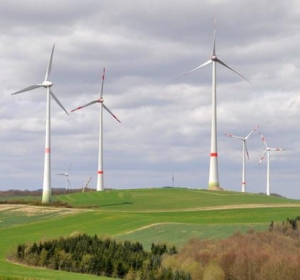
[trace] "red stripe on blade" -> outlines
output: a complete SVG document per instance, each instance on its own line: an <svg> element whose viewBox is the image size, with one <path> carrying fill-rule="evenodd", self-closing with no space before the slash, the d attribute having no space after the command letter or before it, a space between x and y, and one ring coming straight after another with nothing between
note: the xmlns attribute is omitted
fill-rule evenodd
<svg viewBox="0 0 300 280"><path fill-rule="evenodd" d="M82 107L79 107L70 111L73 112L77 110L82 109Z"/></svg>

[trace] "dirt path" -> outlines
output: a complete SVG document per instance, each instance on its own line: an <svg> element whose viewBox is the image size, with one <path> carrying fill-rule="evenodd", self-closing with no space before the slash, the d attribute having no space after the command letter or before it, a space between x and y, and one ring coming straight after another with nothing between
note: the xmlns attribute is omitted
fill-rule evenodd
<svg viewBox="0 0 300 280"><path fill-rule="evenodd" d="M165 210L167 209L145 210L114 210L111 212L130 212L149 213L154 212L152 213L159 212L178 212L201 211L226 210L237 209L242 209L265 208L272 208L295 207L299 207L300 209L300 204L291 204L287 203L285 204L246 204L230 205L210 206L198 207L179 209L171 209ZM107 212L107 210L98 209L92 210L94 209L70 208L62 208L43 206L39 206L16 204L0 204L0 212L5 211L20 212L27 213L28 216L33 215L40 214L55 213L59 213L63 215L78 213L88 211L103 211Z"/></svg>
<svg viewBox="0 0 300 280"><path fill-rule="evenodd" d="M195 207L191 208L171 209L166 209L144 210L114 210L111 212L116 212L129 213L133 212L138 213L149 213L170 212L185 212L208 211L221 210L242 209L266 208L280 208L291 207L296 208L296 207L300 208L300 204L293 203L287 203L285 204L247 204L227 205L211 206ZM103 211L107 212L109 210L107 210L100 209L96 211Z"/></svg>
<svg viewBox="0 0 300 280"><path fill-rule="evenodd" d="M262 208L275 208L294 207L299 207L300 209L300 204L241 204L239 205L227 205L215 206L203 207L199 207L188 209L184 209L184 211L199 211L218 210L222 210L239 209L243 209Z"/></svg>

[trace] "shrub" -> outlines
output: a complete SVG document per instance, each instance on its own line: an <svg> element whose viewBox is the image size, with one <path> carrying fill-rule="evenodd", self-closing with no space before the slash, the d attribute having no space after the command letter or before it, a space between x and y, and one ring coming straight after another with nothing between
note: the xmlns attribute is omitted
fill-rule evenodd
<svg viewBox="0 0 300 280"><path fill-rule="evenodd" d="M200 280L207 279L242 280L290 280L299 279L300 271L300 245L299 231L296 229L288 221L281 226L281 230L275 230L276 224L273 231L259 232L255 232L251 231L246 234L236 233L228 239L222 240L192 240L183 247L177 255L171 256L166 256L163 260L163 266L170 267L174 266L177 269L190 273L193 279Z"/></svg>
<svg viewBox="0 0 300 280"><path fill-rule="evenodd" d="M203 280L223 280L225 279L225 275L223 270L219 264L215 263L210 263L205 267L203 275Z"/></svg>

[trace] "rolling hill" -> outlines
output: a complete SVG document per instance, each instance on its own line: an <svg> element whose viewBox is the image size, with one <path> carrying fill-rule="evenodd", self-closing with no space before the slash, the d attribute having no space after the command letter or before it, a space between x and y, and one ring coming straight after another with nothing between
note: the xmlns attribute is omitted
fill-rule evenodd
<svg viewBox="0 0 300 280"><path fill-rule="evenodd" d="M294 217L300 215L300 201L278 197L225 191L221 192L213 191L178 188L118 190L108 190L101 192L76 193L53 196L53 201L67 203L71 208L54 208L50 206L16 205L0 204L0 278L7 279L95 279L94 276L76 274L22 266L10 263L6 259L9 253L20 243L30 242L71 235L75 232L87 233L92 235L96 234L100 237L110 237L121 241L126 240L139 241L148 249L152 242L156 243L165 242L180 247L191 238L226 238L237 230L245 231L251 227L257 230L266 230L271 221L280 222L288 217ZM109 279L105 278L97 277L97 279Z"/></svg>

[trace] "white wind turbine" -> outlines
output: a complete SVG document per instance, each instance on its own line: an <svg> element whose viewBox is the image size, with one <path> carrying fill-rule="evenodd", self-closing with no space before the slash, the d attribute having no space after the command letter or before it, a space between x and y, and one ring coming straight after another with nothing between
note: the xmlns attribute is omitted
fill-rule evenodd
<svg viewBox="0 0 300 280"><path fill-rule="evenodd" d="M208 189L214 190L218 190L222 188L220 188L218 172L218 163L217 140L217 120L216 87L216 64L218 63L222 65L235 73L244 79L249 82L245 77L240 74L230 67L217 57L216 52L216 46L215 41L216 43L215 35L216 33L214 29L213 46L213 50L211 58L206 62L195 68L184 75L176 79L184 77L201 68L207 65L212 64L212 112L211 135L211 142L210 157L210 161L209 180Z"/></svg>
<svg viewBox="0 0 300 280"><path fill-rule="evenodd" d="M249 160L249 155L246 142L247 140L253 132L257 130L258 126L256 126L246 137L242 137L230 134L226 134L226 136L238 139L242 141L243 141L243 152L242 169L242 192L245 192L246 190L246 182L245 165L245 156L246 154Z"/></svg>
<svg viewBox="0 0 300 280"><path fill-rule="evenodd" d="M72 110L71 112L78 110L96 103L99 103L100 112L99 123L100 123L99 128L99 147L98 162L97 183L97 191L101 191L104 190L103 173L103 108L109 112L120 124L121 122L107 107L104 103L103 96L103 88L105 76L105 68L103 69L102 82L100 92L100 98L92 101L84 105Z"/></svg>
<svg viewBox="0 0 300 280"><path fill-rule="evenodd" d="M68 186L72 185L71 184L71 183L68 177L69 177L69 172L71 168L71 164L72 166L71 162L68 169L65 173L60 173L56 175L66 176L65 177L66 183L66 190L68 190Z"/></svg>
<svg viewBox="0 0 300 280"><path fill-rule="evenodd" d="M266 154L267 154L267 180L266 191L266 195L270 196L270 151L282 151L285 149L281 148L272 148L268 147L268 146L265 139L261 133L259 131L259 134L264 144L266 149L265 150L259 162L259 165L262 162Z"/></svg>
<svg viewBox="0 0 300 280"><path fill-rule="evenodd" d="M36 84L23 89L16 92L12 93L12 95L17 94L28 91L38 88L43 87L47 89L47 97L46 120L46 127L45 148L44 171L43 188L42 203L49 203L51 198L51 143L50 126L51 128L50 121L50 100L51 102L50 95L54 99L61 108L68 114L68 113L51 89L53 83L49 81L50 76L51 72L53 55L55 45L54 43L52 50L49 62L48 64L44 81L40 84Z"/></svg>

